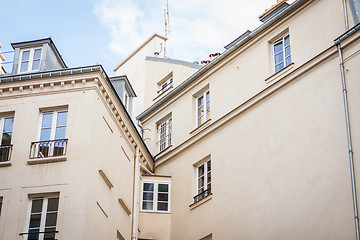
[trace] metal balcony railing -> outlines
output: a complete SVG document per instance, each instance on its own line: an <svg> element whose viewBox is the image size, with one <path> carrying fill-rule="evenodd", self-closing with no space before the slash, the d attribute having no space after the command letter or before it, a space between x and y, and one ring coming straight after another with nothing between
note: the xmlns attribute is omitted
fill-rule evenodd
<svg viewBox="0 0 360 240"><path fill-rule="evenodd" d="M211 188L209 188L204 191L193 197L194 199L194 203L198 201L211 194Z"/></svg>
<svg viewBox="0 0 360 240"><path fill-rule="evenodd" d="M50 157L61 156L66 155L67 145L68 139L60 139L58 140L40 141L31 143L30 155L30 159L39 158Z"/></svg>
<svg viewBox="0 0 360 240"><path fill-rule="evenodd" d="M10 161L11 157L12 149L13 145L4 145L0 146L0 162L5 162Z"/></svg>

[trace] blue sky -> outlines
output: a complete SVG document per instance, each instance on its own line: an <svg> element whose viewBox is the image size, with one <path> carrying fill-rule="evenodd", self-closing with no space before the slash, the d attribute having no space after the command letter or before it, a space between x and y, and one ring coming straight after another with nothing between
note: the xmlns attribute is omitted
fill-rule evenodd
<svg viewBox="0 0 360 240"><path fill-rule="evenodd" d="M95 64L102 64L109 76L114 76L113 69L143 42L154 33L164 34L164 10L167 0L38 0L0 0L0 10L1 22L0 35L1 51L5 52L13 50L10 43L51 37L69 67L85 66ZM189 61L200 61L208 59L208 54L216 52L223 52L223 47L248 29L252 30L261 24L257 16L277 1L275 0L259 0L255 1L241 0L169 0L170 24L170 32L167 44L167 57ZM13 54L4 53L8 61L12 61ZM11 64L5 64L6 69L10 72Z"/></svg>

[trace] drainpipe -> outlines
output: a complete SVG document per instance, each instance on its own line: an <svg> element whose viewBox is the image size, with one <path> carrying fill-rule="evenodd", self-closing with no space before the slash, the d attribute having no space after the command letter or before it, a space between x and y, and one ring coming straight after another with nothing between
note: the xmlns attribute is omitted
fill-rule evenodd
<svg viewBox="0 0 360 240"><path fill-rule="evenodd" d="M337 45L339 59L340 63L340 69L342 85L343 99L345 118L346 126L347 138L348 150L349 160L350 170L351 182L353 206L354 218L355 224L356 240L360 240L359 233L359 220L358 216L357 197L355 181L355 177L354 164L352 147L351 134L349 120L349 114L347 96L346 83L345 78L344 67L342 51L341 43L341 39L340 38L335 41L336 47Z"/></svg>
<svg viewBox="0 0 360 240"><path fill-rule="evenodd" d="M346 32L349 28L348 22L347 9L346 4L346 0L341 1L343 2L343 8L345 23L345 30Z"/></svg>
<svg viewBox="0 0 360 240"><path fill-rule="evenodd" d="M139 210L140 202L139 204L140 194L140 159L139 146L136 147L135 158L135 165L134 188L134 192L133 207L134 205L133 212L133 219L132 240L137 240L138 238L138 226L139 214Z"/></svg>

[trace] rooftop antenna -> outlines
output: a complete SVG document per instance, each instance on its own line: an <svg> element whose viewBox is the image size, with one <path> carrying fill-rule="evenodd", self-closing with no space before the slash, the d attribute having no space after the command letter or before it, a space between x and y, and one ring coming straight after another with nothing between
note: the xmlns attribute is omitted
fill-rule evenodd
<svg viewBox="0 0 360 240"><path fill-rule="evenodd" d="M164 9L164 13L165 25L165 37L168 38L168 34L170 34L169 21L169 11L168 0L166 0L166 9ZM165 41L164 48L164 57L166 54L166 43Z"/></svg>

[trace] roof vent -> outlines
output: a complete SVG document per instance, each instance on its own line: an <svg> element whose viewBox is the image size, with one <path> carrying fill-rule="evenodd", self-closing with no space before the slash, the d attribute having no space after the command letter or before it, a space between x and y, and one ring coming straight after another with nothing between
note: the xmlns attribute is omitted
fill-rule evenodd
<svg viewBox="0 0 360 240"><path fill-rule="evenodd" d="M262 22L266 22L283 10L289 6L289 5L286 1L288 0L277 0L277 2L276 4L271 6L272 7L266 10L265 11L265 12L260 15L259 16L259 20Z"/></svg>

